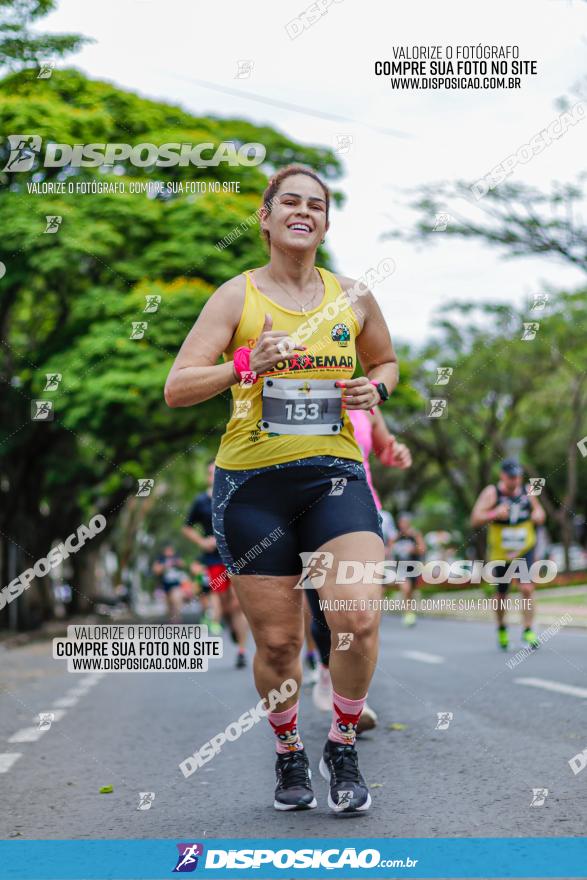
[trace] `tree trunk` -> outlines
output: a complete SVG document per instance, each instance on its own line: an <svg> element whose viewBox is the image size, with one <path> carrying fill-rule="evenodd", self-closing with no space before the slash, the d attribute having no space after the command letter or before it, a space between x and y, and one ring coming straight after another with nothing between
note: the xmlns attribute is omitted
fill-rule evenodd
<svg viewBox="0 0 587 880"><path fill-rule="evenodd" d="M72 601L70 607L70 614L85 614L91 612L97 595L96 567L99 559L99 546L94 542L87 545L78 553L70 557L73 571L72 582Z"/></svg>

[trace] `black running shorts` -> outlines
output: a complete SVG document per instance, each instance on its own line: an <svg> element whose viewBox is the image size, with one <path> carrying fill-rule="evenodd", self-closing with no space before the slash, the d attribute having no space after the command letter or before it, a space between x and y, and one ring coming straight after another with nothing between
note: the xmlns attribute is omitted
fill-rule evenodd
<svg viewBox="0 0 587 880"><path fill-rule="evenodd" d="M535 554L535 549L533 548L519 558L525 561L529 569L533 565ZM504 577L509 566L514 560L510 560L505 566L496 566L494 569L495 579ZM496 583L496 592L503 594L507 593L510 587L510 583ZM524 584L533 582L530 579L523 576L518 580Z"/></svg>
<svg viewBox="0 0 587 880"><path fill-rule="evenodd" d="M342 534L359 531L372 531L382 539L381 521L370 490L362 463L353 460L326 456L316 456L258 469L230 470L216 467L213 491L213 527L222 560L231 574L300 575L303 569L300 553L315 551L326 542Z"/></svg>

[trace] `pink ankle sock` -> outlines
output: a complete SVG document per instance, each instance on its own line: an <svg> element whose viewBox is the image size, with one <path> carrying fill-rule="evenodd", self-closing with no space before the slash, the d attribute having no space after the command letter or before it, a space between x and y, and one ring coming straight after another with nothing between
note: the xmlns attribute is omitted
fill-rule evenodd
<svg viewBox="0 0 587 880"><path fill-rule="evenodd" d="M295 705L281 712L270 712L267 716L270 724L276 736L276 750L278 754L283 754L303 749L303 744L299 735L297 725L297 717L299 704L299 700Z"/></svg>
<svg viewBox="0 0 587 880"><path fill-rule="evenodd" d="M333 691L333 711L331 727L329 731L328 739L334 742L353 745L356 738L356 727L366 701L367 695L361 699L355 700L348 699L339 695Z"/></svg>

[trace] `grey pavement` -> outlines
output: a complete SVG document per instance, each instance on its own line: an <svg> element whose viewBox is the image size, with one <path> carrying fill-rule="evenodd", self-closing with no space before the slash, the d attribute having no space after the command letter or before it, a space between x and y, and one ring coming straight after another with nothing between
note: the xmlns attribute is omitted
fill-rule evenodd
<svg viewBox="0 0 587 880"><path fill-rule="evenodd" d="M201 673L107 673L100 676L67 674L64 662L51 659L51 642L38 642L9 649L0 646L0 792L0 838L67 838L342 837L421 837L568 836L585 834L587 770L574 775L568 761L587 747L587 658L584 631L563 630L512 670L496 646L494 627L487 623L422 618L414 629L404 629L396 616L383 620L381 656L368 699L379 715L379 726L359 741L361 769L372 788L373 807L367 815L344 819L331 814L326 803L326 785L316 770L330 717L313 707L308 686L303 691L299 726L313 767L318 809L306 813L279 813L273 810L273 735L264 719L186 780L177 765L258 701L250 669L235 670L233 646L225 641L225 657ZM38 732L37 713L60 710L61 714L46 732ZM140 792L156 792L150 810L137 810ZM549 789L542 806L530 806L534 789ZM453 713L447 729L437 729L438 713ZM113 793L99 794L100 787L113 785Z"/></svg>

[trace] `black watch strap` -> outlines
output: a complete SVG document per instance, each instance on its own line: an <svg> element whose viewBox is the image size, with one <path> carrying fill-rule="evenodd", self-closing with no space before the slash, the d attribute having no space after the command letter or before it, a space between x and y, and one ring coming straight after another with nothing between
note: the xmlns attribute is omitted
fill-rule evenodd
<svg viewBox="0 0 587 880"><path fill-rule="evenodd" d="M382 401L383 402L387 401L390 395L384 383L381 382L376 385L376 388Z"/></svg>

